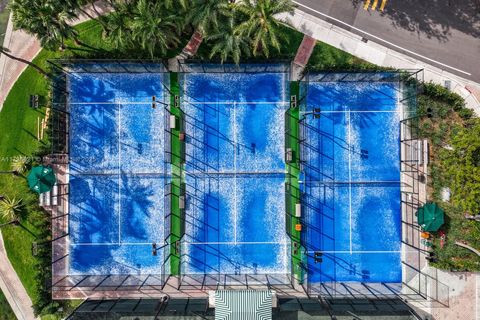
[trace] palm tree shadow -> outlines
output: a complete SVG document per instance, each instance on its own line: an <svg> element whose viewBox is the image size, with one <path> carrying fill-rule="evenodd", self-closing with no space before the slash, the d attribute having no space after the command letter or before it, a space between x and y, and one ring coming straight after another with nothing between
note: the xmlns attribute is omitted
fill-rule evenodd
<svg viewBox="0 0 480 320"><path fill-rule="evenodd" d="M125 220L125 225L122 221L124 232L138 239L149 240L149 235L146 228L152 218L151 214L154 203L151 198L155 196L155 192L153 182L145 183L142 181L143 179L137 177L129 178L126 173L122 172L121 176L122 184L121 192L122 202L122 211L134 214ZM141 215L135 214L140 211Z"/></svg>
<svg viewBox="0 0 480 320"><path fill-rule="evenodd" d="M36 239L38 238L38 236L24 225L20 222L21 223L18 223L19 228L20 227L30 234Z"/></svg>
<svg viewBox="0 0 480 320"><path fill-rule="evenodd" d="M96 80L95 82L93 77L88 75L77 74L74 78L73 76L71 82L76 96L86 98L90 100L84 102L102 102L113 101L115 97L114 90L107 90L104 81Z"/></svg>

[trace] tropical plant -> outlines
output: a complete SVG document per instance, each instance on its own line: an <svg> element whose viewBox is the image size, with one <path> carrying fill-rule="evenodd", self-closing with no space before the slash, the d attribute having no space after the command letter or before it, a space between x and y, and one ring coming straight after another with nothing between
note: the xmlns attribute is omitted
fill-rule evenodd
<svg viewBox="0 0 480 320"><path fill-rule="evenodd" d="M222 63L231 58L238 65L242 55L250 56L250 41L246 36L236 31L236 26L234 16L224 18L221 24L222 28L218 30L205 39L214 43L211 49L210 58L212 58L217 55L219 56Z"/></svg>
<svg viewBox="0 0 480 320"><path fill-rule="evenodd" d="M480 212L480 174L480 119L472 119L470 125L461 128L451 133L451 137L449 143L451 148L442 148L439 152L439 156L442 166L443 177L449 182L449 186L452 190L452 201L457 204L466 212L475 213Z"/></svg>
<svg viewBox="0 0 480 320"><path fill-rule="evenodd" d="M238 10L248 18L239 25L237 31L252 38L253 54L257 55L262 52L267 58L270 53L270 48L273 48L280 52L280 42L283 38L282 33L279 29L280 23L275 17L275 15L288 12L292 12L294 7L290 0L243 0L238 6Z"/></svg>
<svg viewBox="0 0 480 320"><path fill-rule="evenodd" d="M23 207L22 200L20 199L5 197L0 201L0 214L4 220L5 220L9 221L3 224L0 227L2 227L9 224L18 224L19 220L19 216L18 216L21 211Z"/></svg>
<svg viewBox="0 0 480 320"><path fill-rule="evenodd" d="M12 170L13 171L20 173L24 173L30 163L30 158L25 156L18 156L14 157L11 164Z"/></svg>
<svg viewBox="0 0 480 320"><path fill-rule="evenodd" d="M125 48L130 46L132 42L132 33L130 28L128 24L129 23L128 12L128 8L122 5L118 5L115 11L106 16L106 27L104 33L104 37L114 45L116 49L120 49Z"/></svg>
<svg viewBox="0 0 480 320"><path fill-rule="evenodd" d="M12 13L13 23L15 29L21 29L28 33L37 37L43 47L54 50L55 49L64 47L64 40L72 38L77 38L77 33L73 27L68 24L68 21L76 17L75 12L69 4L62 1L42 0L13 0L9 5Z"/></svg>
<svg viewBox="0 0 480 320"><path fill-rule="evenodd" d="M9 49L2 46L0 46L0 53L11 59L24 63L30 66L40 73L46 77L49 77L49 74L43 69L39 66L32 62L15 56L11 54Z"/></svg>
<svg viewBox="0 0 480 320"><path fill-rule="evenodd" d="M178 38L181 21L160 2L153 0L139 0L133 10L133 16L131 24L132 39L137 43L145 50L148 50L153 59L155 50L159 51L163 54L165 54L169 48L179 43L179 38Z"/></svg>
<svg viewBox="0 0 480 320"><path fill-rule="evenodd" d="M96 21L105 29L107 26L106 22L105 22L103 17L99 11L98 10L95 4L96 0L63 0L65 4L69 6L73 11L79 11L90 19ZM85 9L86 6L90 6L92 8L96 15L96 17L92 15L86 10Z"/></svg>
<svg viewBox="0 0 480 320"><path fill-rule="evenodd" d="M192 2L191 9L187 15L186 19L188 23L190 23L199 31L204 35L206 35L214 30L218 30L219 22L223 16L227 16L230 14L229 10L230 4L229 0L193 0Z"/></svg>

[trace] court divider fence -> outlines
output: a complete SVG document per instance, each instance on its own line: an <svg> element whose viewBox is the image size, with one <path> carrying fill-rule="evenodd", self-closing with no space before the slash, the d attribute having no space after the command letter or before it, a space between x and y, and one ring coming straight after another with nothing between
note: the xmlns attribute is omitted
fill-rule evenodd
<svg viewBox="0 0 480 320"><path fill-rule="evenodd" d="M401 257L402 269L402 283L368 283L368 281L359 283L330 281L314 283L308 280L309 265L305 265L306 279L304 283L304 288L309 295L317 295L327 304L333 303L337 299L356 299L361 298L372 299L382 299L392 297L397 297L403 300L425 300L427 296L427 282L431 282L441 293L449 290L431 275L425 273L421 270L425 265L424 257L427 253L420 243L420 228L416 222L415 213L421 204L419 194L420 190L419 184L423 179L424 172L426 165L419 155L419 146L424 143L418 137L417 95L422 91L423 75L423 70L410 70L375 72L359 71L337 71L313 73L306 73L299 85L299 102L307 96L308 84L314 82L391 82L398 83L396 89L401 98L399 100L402 110L400 125L400 142L401 200L402 232L402 253ZM304 140L306 127L300 118L300 152L302 170L306 164L304 160L308 157L308 149ZM301 195L302 209L302 225L306 215L313 214L302 191ZM440 294L433 296L430 292L427 297L438 301L442 300ZM307 103L299 103L301 111L306 112ZM302 244L306 246L306 239L302 236Z"/></svg>
<svg viewBox="0 0 480 320"><path fill-rule="evenodd" d="M329 303L338 298L382 298L395 296L404 299L425 299L427 295L427 282L437 280L422 271L422 262L425 252L420 246L420 230L414 218L415 211L421 204L419 200L419 181L422 177L425 164L419 159L418 120L416 116L416 97L423 81L423 70L405 70L400 72L371 73L362 71L354 72L329 72L316 74L306 73L300 81L295 95L297 111L306 109L307 84L311 81L371 81L384 82L399 81L403 98L401 102L406 106L401 124L401 174L409 177L408 183L402 180L401 200L402 212L402 243L415 253L408 257L402 255L402 261L404 277L401 284L375 283L345 283L333 282L314 285L308 281L308 267L302 255L304 245L302 237L296 238L294 232L296 222L302 223L303 216L309 209L302 201L301 192L293 181L299 177L287 178L286 189L286 231L300 246L292 243L292 250L298 250L297 260L292 259L292 273L284 275L229 275L225 274L181 275L181 259L172 264L171 253L175 249L181 258L180 247L171 237L173 230L170 216L176 207L180 215L179 241L183 238L185 218L180 211L180 196L185 197L185 188L180 179L178 184L169 183L166 187L165 197L171 201L164 201L166 245L163 249L165 258L161 274L143 275L68 275L69 248L68 233L68 184L66 179L59 207L52 212L52 282L46 285L51 286L53 298L75 298L83 295L95 297L107 292L112 296L131 296L136 294L163 295L167 283L177 269L178 289L222 289L239 286L272 288L280 292L289 291L295 281L299 281L308 295L317 296ZM68 169L69 139L68 73L113 72L123 73L168 72L166 63L157 61L119 60L78 60L51 60L52 71L51 106L53 113L50 121L51 153L52 164ZM289 72L289 66L281 62L271 67L261 63L255 66L223 66L197 61L180 62L180 73L197 72ZM167 102L165 123L166 159L173 159L174 144L180 147L176 162L178 166L177 178L182 176L182 164L185 160L184 147L167 137L173 136L169 128L170 115L176 115L179 122L178 139L181 132L181 107L173 113L171 106L177 102L171 100ZM285 131L286 139L285 147L294 151L293 163L299 162L301 168L306 151L303 145L301 120L298 137L292 134L292 123L286 121ZM294 206L299 200L302 205L302 218L295 217ZM165 91L170 93L169 99L174 99L177 94L170 85ZM287 167L287 174L291 177L295 169ZM177 95L181 96L180 87Z"/></svg>

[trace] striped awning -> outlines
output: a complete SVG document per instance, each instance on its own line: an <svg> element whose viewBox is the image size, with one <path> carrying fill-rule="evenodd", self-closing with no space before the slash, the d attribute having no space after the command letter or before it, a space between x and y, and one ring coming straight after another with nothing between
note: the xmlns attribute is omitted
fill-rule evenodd
<svg viewBox="0 0 480 320"><path fill-rule="evenodd" d="M215 320L272 320L272 291L241 290L220 290L215 292Z"/></svg>

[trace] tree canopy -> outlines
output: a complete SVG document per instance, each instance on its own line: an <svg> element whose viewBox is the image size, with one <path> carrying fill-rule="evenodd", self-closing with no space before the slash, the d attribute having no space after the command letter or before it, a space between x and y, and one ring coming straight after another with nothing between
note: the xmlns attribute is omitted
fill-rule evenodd
<svg viewBox="0 0 480 320"><path fill-rule="evenodd" d="M190 34L195 30L200 31L210 48L210 58L219 57L222 63L226 61L240 62L242 56L259 55L269 56L272 48L280 52L280 43L283 39L279 21L275 19L276 14L293 11L292 0L243 0L239 1L223 0L182 0L178 1L168 0L164 1L150 0L110 0L105 3L113 10L105 16L99 17L93 0L67 0L63 1L47 0L12 0L10 7L13 14L14 27L36 36L43 47L53 50L64 47L65 40L74 39L79 43L75 29L70 25L72 20L83 14L98 21L104 30L104 38L119 50L140 48L148 52L152 58L160 58L166 55L167 51L178 46L181 34ZM92 15L90 11L85 9L88 4L97 15Z"/></svg>

